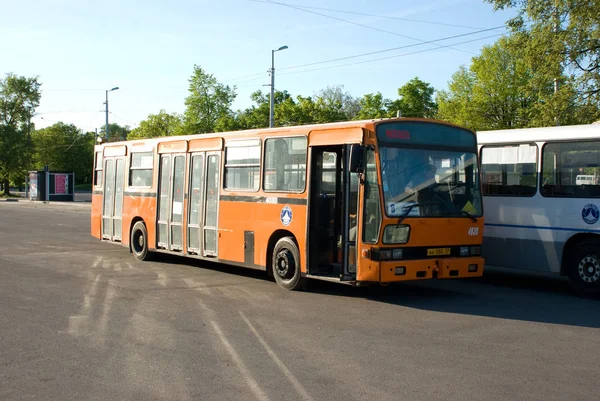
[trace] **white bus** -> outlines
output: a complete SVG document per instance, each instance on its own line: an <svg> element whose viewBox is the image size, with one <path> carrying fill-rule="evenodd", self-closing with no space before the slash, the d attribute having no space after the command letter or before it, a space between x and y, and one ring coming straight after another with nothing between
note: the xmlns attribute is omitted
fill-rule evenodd
<svg viewBox="0 0 600 401"><path fill-rule="evenodd" d="M600 176L600 123L585 125L489 131L482 131L477 133L481 164L482 187L484 203L485 226L482 252L487 265L492 266L549 272L567 276L574 290L583 297L600 297L600 186L596 177Z"/></svg>

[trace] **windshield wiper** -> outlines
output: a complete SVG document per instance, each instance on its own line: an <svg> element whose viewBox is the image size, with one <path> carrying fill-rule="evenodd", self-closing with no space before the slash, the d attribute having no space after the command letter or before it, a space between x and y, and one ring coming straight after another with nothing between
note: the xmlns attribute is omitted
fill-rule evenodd
<svg viewBox="0 0 600 401"><path fill-rule="evenodd" d="M470 218L473 222L477 222L478 221L476 217L474 215L467 211L461 210L461 215L463 215Z"/></svg>
<svg viewBox="0 0 600 401"><path fill-rule="evenodd" d="M402 215L400 217L398 223L399 225L405 219L413 208L419 206L419 207L424 206L426 206L434 204L445 204L442 202L438 202L440 201L435 202L431 201L433 202L420 203L416 203L402 207L402 209L406 209L406 212Z"/></svg>

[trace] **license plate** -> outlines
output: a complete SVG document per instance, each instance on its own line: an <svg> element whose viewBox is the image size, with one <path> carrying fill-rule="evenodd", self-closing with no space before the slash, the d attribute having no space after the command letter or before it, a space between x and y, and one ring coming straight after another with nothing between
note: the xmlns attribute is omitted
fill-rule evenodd
<svg viewBox="0 0 600 401"><path fill-rule="evenodd" d="M427 250L427 256L437 256L450 255L451 251L451 248L431 248Z"/></svg>

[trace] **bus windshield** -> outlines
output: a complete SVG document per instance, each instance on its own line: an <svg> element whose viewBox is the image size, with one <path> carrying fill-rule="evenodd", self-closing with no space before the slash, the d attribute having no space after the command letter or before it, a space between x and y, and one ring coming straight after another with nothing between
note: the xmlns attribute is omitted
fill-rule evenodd
<svg viewBox="0 0 600 401"><path fill-rule="evenodd" d="M440 216L473 217L482 215L482 202L479 187L479 178L476 154L470 151L438 150L384 146L380 148L380 160L382 172L382 182L386 214L391 217L410 216L433 217Z"/></svg>

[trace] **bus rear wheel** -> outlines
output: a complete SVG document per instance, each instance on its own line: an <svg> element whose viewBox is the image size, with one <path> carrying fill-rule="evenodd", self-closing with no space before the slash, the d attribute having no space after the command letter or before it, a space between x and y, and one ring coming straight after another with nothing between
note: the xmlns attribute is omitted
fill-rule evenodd
<svg viewBox="0 0 600 401"><path fill-rule="evenodd" d="M571 255L568 267L568 276L572 287L579 296L587 298L600 298L600 241L594 240L585 240L577 244L575 251Z"/></svg>
<svg viewBox="0 0 600 401"><path fill-rule="evenodd" d="M284 237L279 239L274 248L271 264L272 273L278 285L286 289L293 290L298 290L304 288L307 279L301 276L300 265L300 256L298 248L292 238L288 237Z"/></svg>
<svg viewBox="0 0 600 401"><path fill-rule="evenodd" d="M151 259L151 254L148 249L148 237L146 227L142 221L137 221L134 225L131 231L131 236L130 243L132 252L135 259L142 261L146 261Z"/></svg>

